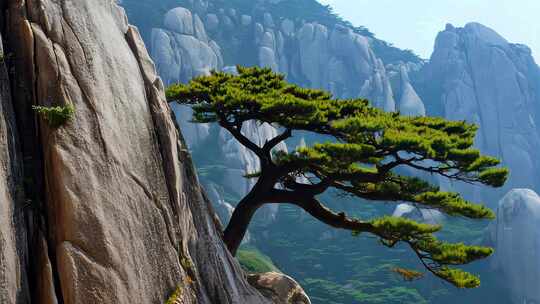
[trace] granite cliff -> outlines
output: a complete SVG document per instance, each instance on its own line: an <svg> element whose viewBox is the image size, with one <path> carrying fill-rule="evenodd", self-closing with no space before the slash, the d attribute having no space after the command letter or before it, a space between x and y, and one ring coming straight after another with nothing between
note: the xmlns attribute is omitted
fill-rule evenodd
<svg viewBox="0 0 540 304"><path fill-rule="evenodd" d="M536 154L540 147L540 134L538 130L540 102L540 69L532 57L530 49L523 45L510 43L493 30L477 23L471 23L462 28L456 28L450 25L438 35L432 57L420 72L418 83L424 99L429 99L428 113L432 115L440 115L453 120L466 120L478 124L480 128L476 144L484 153L498 157L513 172L504 190L495 197L489 197L493 204L510 188L527 188L538 189L540 179ZM468 189L471 194L483 199L489 198L475 189Z"/></svg>

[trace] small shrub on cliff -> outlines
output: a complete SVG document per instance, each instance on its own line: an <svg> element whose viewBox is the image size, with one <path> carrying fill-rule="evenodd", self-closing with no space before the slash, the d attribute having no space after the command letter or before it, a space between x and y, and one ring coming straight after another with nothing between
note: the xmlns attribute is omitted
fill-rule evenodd
<svg viewBox="0 0 540 304"><path fill-rule="evenodd" d="M49 126L53 128L57 128L63 125L68 122L72 118L75 111L73 105L68 105L66 106L47 107L41 106L32 106L33 110L37 112L49 125Z"/></svg>
<svg viewBox="0 0 540 304"><path fill-rule="evenodd" d="M407 245L418 258L422 266L434 275L461 288L479 287L479 278L456 267L490 256L493 252L492 248L449 243L437 239L435 235L443 227L419 223L409 219L386 216L372 219L359 219L341 212L335 212L322 202L321 194L334 190L361 199L360 204L365 201L401 203L408 202L422 208L436 209L449 215L473 219L493 219L495 215L488 207L465 200L457 193L446 192L425 180L400 174L403 167L455 181L499 187L506 182L508 169L498 167L500 160L482 155L473 145L477 127L462 121L448 121L441 118L401 116L397 113L387 113L373 107L364 99L335 100L331 94L320 90L304 89L286 82L284 76L275 74L269 69L238 67L238 76L215 71L209 76L197 77L188 84L173 85L167 91L168 100L191 106L193 110L193 121L199 123L216 123L225 129L240 143L256 155L260 162L260 171L247 173L246 178L256 178L257 182L250 192L239 202L224 233L224 241L235 256L256 210L267 204L288 204L298 207L318 220L334 228L352 231L354 235L369 234L378 237L383 245L394 249L398 243ZM273 124L284 132L262 144L254 142L242 133L242 126L249 121ZM293 136L293 132L307 132L322 135L330 140L290 151L274 151L278 145ZM399 273L409 279L421 277L419 272L399 268Z"/></svg>

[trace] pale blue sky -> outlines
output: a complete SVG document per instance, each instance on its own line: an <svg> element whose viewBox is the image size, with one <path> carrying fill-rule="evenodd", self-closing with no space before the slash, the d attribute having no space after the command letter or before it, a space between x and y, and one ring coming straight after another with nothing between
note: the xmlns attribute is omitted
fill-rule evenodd
<svg viewBox="0 0 540 304"><path fill-rule="evenodd" d="M424 58L428 58L431 54L437 33L443 29L447 23L451 23L455 26L462 26L471 21L479 22L494 29L509 41L515 43L522 43L528 45L532 50L537 63L540 61L540 0L318 0L324 4L330 4L339 15L350 21L355 25L363 25L369 28L379 38L392 43L398 47L411 49Z"/></svg>

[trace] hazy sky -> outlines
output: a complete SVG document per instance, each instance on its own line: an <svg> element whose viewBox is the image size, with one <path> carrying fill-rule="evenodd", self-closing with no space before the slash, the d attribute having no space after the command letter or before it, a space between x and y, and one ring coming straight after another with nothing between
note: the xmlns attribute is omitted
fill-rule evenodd
<svg viewBox="0 0 540 304"><path fill-rule="evenodd" d="M462 26L471 21L479 22L494 29L509 41L515 43L522 43L527 45L532 49L536 62L540 62L540 0L318 0L324 4L330 4L339 15L350 21L355 25L363 25L369 28L378 38L388 41L401 48L411 49L424 58L429 58L433 49L435 38L438 32L444 29L446 23L451 23L455 26Z"/></svg>

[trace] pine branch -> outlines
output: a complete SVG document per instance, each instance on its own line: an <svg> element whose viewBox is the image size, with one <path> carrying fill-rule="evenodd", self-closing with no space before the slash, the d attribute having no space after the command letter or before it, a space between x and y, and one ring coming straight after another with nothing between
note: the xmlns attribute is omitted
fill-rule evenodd
<svg viewBox="0 0 540 304"><path fill-rule="evenodd" d="M266 159L266 155L261 147L260 147L250 140L245 136L241 133L241 125L240 127L234 126L231 124L222 120L220 123L221 126L228 130L230 134L244 146L250 150L254 153L261 159Z"/></svg>
<svg viewBox="0 0 540 304"><path fill-rule="evenodd" d="M292 137L292 129L288 128L283 132L283 133L276 137L275 137L269 141L268 140L262 148L264 153L270 156L270 154L273 148L274 148L279 144L289 138Z"/></svg>
<svg viewBox="0 0 540 304"><path fill-rule="evenodd" d="M287 202L295 205L301 208L313 217L326 224L335 228L361 232L375 232L374 228L371 223L347 217L344 213L336 213L325 206L318 200L314 197L307 197L300 192L280 190L276 189L272 191L272 201L279 202Z"/></svg>

